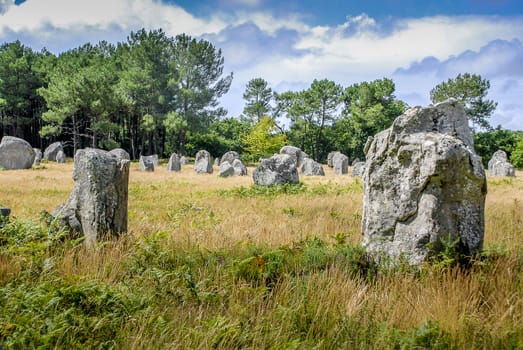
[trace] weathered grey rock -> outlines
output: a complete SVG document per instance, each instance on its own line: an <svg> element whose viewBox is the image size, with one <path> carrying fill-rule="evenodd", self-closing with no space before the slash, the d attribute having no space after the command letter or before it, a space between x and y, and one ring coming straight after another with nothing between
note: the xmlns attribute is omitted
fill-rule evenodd
<svg viewBox="0 0 523 350"><path fill-rule="evenodd" d="M303 162L304 158L308 158L308 155L299 148L297 147L286 145L288 146L283 146L280 150L280 154L286 154L291 156L294 160L297 168L299 168Z"/></svg>
<svg viewBox="0 0 523 350"><path fill-rule="evenodd" d="M59 151L64 151L61 142L55 142L51 144L44 150L44 159L48 160L49 161L55 161L56 163L56 157Z"/></svg>
<svg viewBox="0 0 523 350"><path fill-rule="evenodd" d="M140 158L143 158L145 162L145 160L152 162L155 167L159 166L159 158L157 154L153 154L153 155L144 156L140 156Z"/></svg>
<svg viewBox="0 0 523 350"><path fill-rule="evenodd" d="M333 152L329 152L327 158L327 165L331 168L333 168L333 164L332 160L334 156L337 153L341 153L338 151L331 151Z"/></svg>
<svg viewBox="0 0 523 350"><path fill-rule="evenodd" d="M59 163L65 163L66 161L66 156L64 152L63 151L59 151L56 156L56 162Z"/></svg>
<svg viewBox="0 0 523 350"><path fill-rule="evenodd" d="M247 175L247 169L240 159L234 159L232 165L232 166L234 169L234 174L237 176L243 176Z"/></svg>
<svg viewBox="0 0 523 350"><path fill-rule="evenodd" d="M185 156L181 156L183 157L180 157L180 162L182 165L186 165L190 163L189 162L188 160Z"/></svg>
<svg viewBox="0 0 523 350"><path fill-rule="evenodd" d="M491 159L488 163L488 170L490 176L496 176L515 177L515 170L508 160L506 153L501 150L497 150L493 155Z"/></svg>
<svg viewBox="0 0 523 350"><path fill-rule="evenodd" d="M33 165L35 154L34 150L28 142L20 138L9 136L4 136L0 143L0 167L7 170L28 169Z"/></svg>
<svg viewBox="0 0 523 350"><path fill-rule="evenodd" d="M239 159L241 159L239 154L235 151L229 151L225 153L221 156L220 162L228 162L232 165L235 159L241 160Z"/></svg>
<svg viewBox="0 0 523 350"><path fill-rule="evenodd" d="M127 230L128 185L129 167L130 161L118 157L106 151L98 149L86 148L77 151L74 158L74 168L73 177L75 185L66 203L58 207L52 215L58 217L59 223L75 233L85 236L86 244L92 244L106 234L119 235Z"/></svg>
<svg viewBox="0 0 523 350"><path fill-rule="evenodd" d="M222 161L219 167L219 176L222 177L229 177L235 175L235 170L233 166L227 161Z"/></svg>
<svg viewBox="0 0 523 350"><path fill-rule="evenodd" d="M357 162L352 165L352 176L355 177L363 177L363 176L365 169L365 162Z"/></svg>
<svg viewBox="0 0 523 350"><path fill-rule="evenodd" d="M348 174L348 157L340 152L336 152L333 156L332 159L333 169L335 174Z"/></svg>
<svg viewBox="0 0 523 350"><path fill-rule="evenodd" d="M325 176L324 170L322 166L322 165L310 158L305 158L301 166L301 173L306 176Z"/></svg>
<svg viewBox="0 0 523 350"><path fill-rule="evenodd" d="M370 255L379 258L383 256L390 257L394 261L401 259L412 265L417 265L443 249L442 241L455 242L459 237L459 243L454 247L458 252L470 256L481 250L484 233L484 204L486 193L486 179L480 158L474 153L472 137L464 109L457 100L450 100L433 106L412 108L396 119L390 128L379 133L366 144L366 169L364 173L364 197L362 227L363 235L363 244Z"/></svg>
<svg viewBox="0 0 523 350"><path fill-rule="evenodd" d="M152 156L140 156L139 163L139 167L140 171L143 171L154 172L155 167L154 160L150 157Z"/></svg>
<svg viewBox="0 0 523 350"><path fill-rule="evenodd" d="M122 159L130 160L130 156L128 152L121 148L116 148L108 152L116 156Z"/></svg>
<svg viewBox="0 0 523 350"><path fill-rule="evenodd" d="M359 158L355 158L351 164L351 166L357 165L356 164L361 162Z"/></svg>
<svg viewBox="0 0 523 350"><path fill-rule="evenodd" d="M42 158L43 155L41 150L38 148L33 148L34 154L35 152L35 157L33 162L33 166L39 166L41 162Z"/></svg>
<svg viewBox="0 0 523 350"><path fill-rule="evenodd" d="M199 150L201 151L198 151L195 157L195 161L194 170L198 173L207 173L211 174L213 171L212 161L211 156L209 152L204 150Z"/></svg>
<svg viewBox="0 0 523 350"><path fill-rule="evenodd" d="M217 156L214 160L214 166L215 166L219 167L220 165L220 158L218 157Z"/></svg>
<svg viewBox="0 0 523 350"><path fill-rule="evenodd" d="M269 158L262 160L260 166L255 169L253 173L253 180L256 185L267 186L282 185L286 183L290 183L294 184L300 182L295 160L292 156L285 154L276 154Z"/></svg>
<svg viewBox="0 0 523 350"><path fill-rule="evenodd" d="M181 164L180 159L176 153L173 153L170 157L167 166L167 171L172 171L177 172L181 171Z"/></svg>

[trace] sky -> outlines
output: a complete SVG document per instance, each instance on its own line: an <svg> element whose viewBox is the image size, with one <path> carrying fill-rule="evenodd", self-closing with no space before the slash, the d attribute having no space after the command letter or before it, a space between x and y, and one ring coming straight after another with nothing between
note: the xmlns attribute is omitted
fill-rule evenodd
<svg viewBox="0 0 523 350"><path fill-rule="evenodd" d="M430 90L439 83L466 72L480 75L492 83L488 98L498 102L498 106L490 121L492 125L514 130L523 130L523 0L285 0L88 0L0 0L0 43L18 40L36 50L47 49L57 54L89 42L94 43L104 40L115 43L125 41L130 32L143 28L149 30L161 28L171 37L181 33L208 40L221 49L225 60L224 74L233 71L234 77L229 93L220 100L231 116L239 116L244 108L243 92L248 81L259 77L267 80L271 88L278 92L307 89L314 79L330 79L345 87L364 81L389 78L396 83L396 96L412 106L430 104Z"/></svg>

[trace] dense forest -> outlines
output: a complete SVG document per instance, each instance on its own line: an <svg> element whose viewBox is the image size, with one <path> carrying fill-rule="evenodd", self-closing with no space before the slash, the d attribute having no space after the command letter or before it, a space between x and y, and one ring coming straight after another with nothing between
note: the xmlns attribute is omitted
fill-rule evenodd
<svg viewBox="0 0 523 350"><path fill-rule="evenodd" d="M126 41L114 45L103 41L95 45L89 44L55 55L44 49L37 52L18 41L0 45L0 136L9 135L24 138L35 147L44 148L53 141L61 141L70 157L78 149L86 147L109 149L120 147L130 152L132 158L155 153L165 157L174 152L184 155L194 155L199 149L206 149L215 157L231 150L238 151L248 161L277 152L283 144L298 146L314 159L324 161L329 151L338 150L348 155L350 159L364 158L363 147L368 137L390 126L393 120L408 108L407 104L395 97L395 83L385 78L344 87L327 79L313 81L307 89L299 91L274 92L263 78L254 78L245 86L243 115L225 118L227 112L219 104L220 97L227 93L233 78L233 73L224 72L224 59L221 50L208 41L191 37L184 34L169 38L162 30L131 32ZM523 132L490 127L488 119L498 104L486 98L490 83L479 76L465 73L438 85L430 92L433 103L454 96L464 104L473 128L477 151L486 162L497 149L504 149L516 166L523 167Z"/></svg>

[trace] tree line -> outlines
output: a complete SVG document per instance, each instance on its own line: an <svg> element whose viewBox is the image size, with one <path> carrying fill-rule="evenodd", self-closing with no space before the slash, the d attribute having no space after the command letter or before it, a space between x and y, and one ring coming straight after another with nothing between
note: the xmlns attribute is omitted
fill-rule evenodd
<svg viewBox="0 0 523 350"><path fill-rule="evenodd" d="M44 49L37 52L17 41L0 45L0 136L9 135L20 137L41 148L55 141L61 141L71 156L78 148L95 147L106 149L121 147L129 151L134 160L142 154L157 154L168 157L173 151L183 155L194 155L199 149L206 149L215 157L233 149L252 161L278 151L283 144L298 146L316 160L324 161L331 150L339 150L352 158L364 159L363 149L367 138L390 126L393 120L407 109L408 105L395 96L395 84L391 79L385 78L344 87L327 79L313 81L308 88L298 91L274 92L263 78L255 78L248 82L243 95L244 109L240 116L225 118L227 111L219 105L219 99L228 92L234 74L225 72L222 51L206 40L193 38L185 34L169 37L161 30L147 31L143 29L129 34L126 41L114 45L103 41L95 45L89 44L55 55ZM523 138L520 132L491 128L488 119L498 104L486 98L490 83L478 75L465 73L437 85L431 92L431 101L438 102L453 96L463 103L475 132L476 148L487 161L495 150L502 149L523 159Z"/></svg>

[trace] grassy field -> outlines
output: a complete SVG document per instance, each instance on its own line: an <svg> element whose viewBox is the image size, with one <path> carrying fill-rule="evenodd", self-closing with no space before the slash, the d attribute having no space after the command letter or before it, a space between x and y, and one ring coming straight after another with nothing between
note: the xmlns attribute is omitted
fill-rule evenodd
<svg viewBox="0 0 523 350"><path fill-rule="evenodd" d="M386 270L368 261L359 245L361 239L362 183L350 176L336 176L326 167L326 177L302 177L300 185L269 189L252 187L252 177L219 178L216 171L211 175L197 175L189 165L180 173L169 173L160 167L153 173L138 172L138 164L132 164L129 189L129 236L99 244L96 249L86 250L80 242L63 239L65 234L41 218L41 211L52 211L67 198L72 188L72 162L64 165L47 163L41 169L0 172L0 205L12 208L12 221L0 230L0 341L5 348L23 349L38 348L201 349L426 349L523 349L523 172L516 179L489 178L486 211L485 250L467 267L453 265L452 255L417 269L400 266L393 270Z"/></svg>

